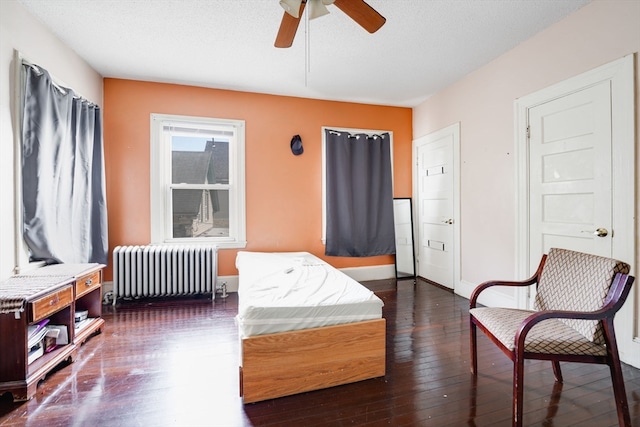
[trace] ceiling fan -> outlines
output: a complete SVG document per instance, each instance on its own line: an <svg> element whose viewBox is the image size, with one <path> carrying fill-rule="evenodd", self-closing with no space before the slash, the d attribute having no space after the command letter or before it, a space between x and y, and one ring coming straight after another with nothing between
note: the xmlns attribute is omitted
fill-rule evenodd
<svg viewBox="0 0 640 427"><path fill-rule="evenodd" d="M357 23L370 33L374 33L386 22L385 18L363 0L280 0L280 4L285 10L275 42L275 47L280 48L286 48L292 45L296 32L306 4L310 5L309 6L308 14L310 19L318 18L329 13L327 5L333 4L340 9Z"/></svg>

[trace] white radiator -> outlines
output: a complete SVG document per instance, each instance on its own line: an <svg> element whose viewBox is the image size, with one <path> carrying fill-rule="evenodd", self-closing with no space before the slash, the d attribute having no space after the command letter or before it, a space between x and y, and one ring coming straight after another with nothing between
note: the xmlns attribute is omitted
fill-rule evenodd
<svg viewBox="0 0 640 427"><path fill-rule="evenodd" d="M217 270L217 246L187 245L149 245L147 246L118 246L113 251L113 279L114 305L117 298L128 298L174 296L211 293L214 299Z"/></svg>

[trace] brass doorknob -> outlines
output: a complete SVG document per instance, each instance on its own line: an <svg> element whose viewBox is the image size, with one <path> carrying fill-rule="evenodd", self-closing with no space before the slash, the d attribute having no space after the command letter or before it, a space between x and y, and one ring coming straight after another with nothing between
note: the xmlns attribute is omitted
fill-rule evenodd
<svg viewBox="0 0 640 427"><path fill-rule="evenodd" d="M608 235L608 230L604 228L598 228L593 234L598 237L604 237Z"/></svg>

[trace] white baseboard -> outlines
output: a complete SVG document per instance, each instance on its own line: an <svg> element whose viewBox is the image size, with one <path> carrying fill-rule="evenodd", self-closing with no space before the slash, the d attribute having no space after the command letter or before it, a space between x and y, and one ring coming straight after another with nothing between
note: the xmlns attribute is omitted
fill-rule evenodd
<svg viewBox="0 0 640 427"><path fill-rule="evenodd" d="M233 276L218 276L216 282L216 289L220 289L224 283L226 286L227 292L238 292L238 284L239 280L237 275Z"/></svg>
<svg viewBox="0 0 640 427"><path fill-rule="evenodd" d="M381 280L395 278L395 265L391 264L391 265L368 266L360 267L352 267L340 269L340 271L358 282L372 280Z"/></svg>

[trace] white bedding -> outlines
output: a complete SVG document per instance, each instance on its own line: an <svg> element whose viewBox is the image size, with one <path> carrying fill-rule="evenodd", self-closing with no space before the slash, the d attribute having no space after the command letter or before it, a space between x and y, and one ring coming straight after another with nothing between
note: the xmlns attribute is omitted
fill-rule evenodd
<svg viewBox="0 0 640 427"><path fill-rule="evenodd" d="M307 252L270 253L241 251L237 253L236 266L239 271L239 312L236 319L241 337L296 330L377 319L382 317L382 301L371 291L324 261Z"/></svg>

